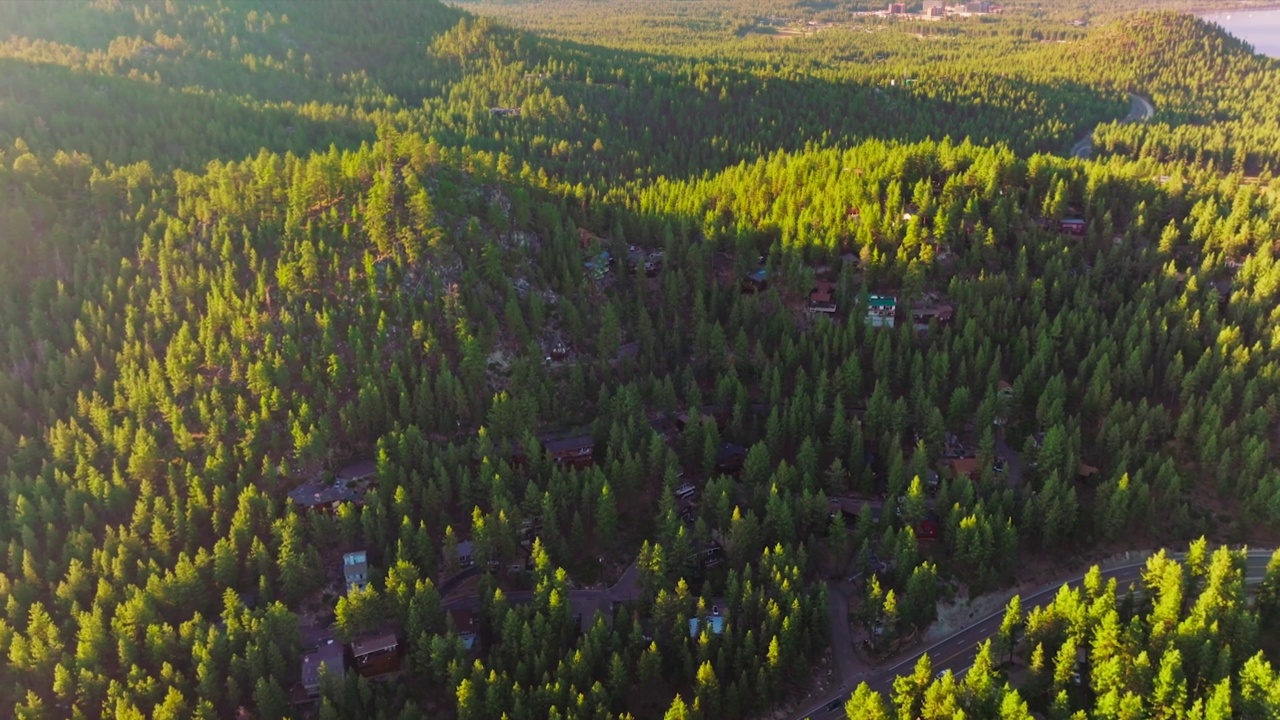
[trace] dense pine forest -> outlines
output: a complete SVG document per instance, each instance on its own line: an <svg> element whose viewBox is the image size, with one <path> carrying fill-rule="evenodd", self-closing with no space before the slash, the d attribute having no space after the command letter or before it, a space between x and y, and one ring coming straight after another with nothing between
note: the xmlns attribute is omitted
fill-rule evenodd
<svg viewBox="0 0 1280 720"><path fill-rule="evenodd" d="M1184 11L1233 3L1016 3L939 20L854 13L885 8L857 2L503 2L235 0L0 2L0 502L0 718L800 718L814 706L855 718L1271 718L1280 713L1280 552L1280 393L1280 63ZM892 681L894 662L947 633L945 609L985 598L1008 610L965 668L937 672L928 653ZM1133 581L1107 578L1094 562L1134 550L1145 554ZM1042 606L1021 603L1019 589L1081 576Z"/></svg>

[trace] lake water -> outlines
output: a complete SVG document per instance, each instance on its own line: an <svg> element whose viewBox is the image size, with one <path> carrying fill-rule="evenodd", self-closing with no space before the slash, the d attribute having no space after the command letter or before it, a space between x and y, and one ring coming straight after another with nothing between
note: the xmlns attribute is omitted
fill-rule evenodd
<svg viewBox="0 0 1280 720"><path fill-rule="evenodd" d="M1218 24L1228 32L1252 45L1257 52L1273 57L1280 58L1280 9L1221 12L1200 15L1204 20Z"/></svg>

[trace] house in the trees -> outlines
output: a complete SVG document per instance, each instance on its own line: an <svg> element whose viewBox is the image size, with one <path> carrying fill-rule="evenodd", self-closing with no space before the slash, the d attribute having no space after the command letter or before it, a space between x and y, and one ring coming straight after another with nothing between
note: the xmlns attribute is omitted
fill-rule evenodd
<svg viewBox="0 0 1280 720"><path fill-rule="evenodd" d="M456 554L455 559L457 563L457 567L461 570L470 569L474 564L474 544L470 541L461 541L456 544Z"/></svg>
<svg viewBox="0 0 1280 720"><path fill-rule="evenodd" d="M745 274L741 282L741 292L748 294L761 292L767 289L768 285L767 269L761 268Z"/></svg>
<svg viewBox="0 0 1280 720"><path fill-rule="evenodd" d="M307 697L313 698L319 695L321 690L321 679L324 674L340 677L345 671L343 646L329 639L327 642L312 652L305 654L302 659L302 674L301 683Z"/></svg>
<svg viewBox="0 0 1280 720"><path fill-rule="evenodd" d="M1014 389L1010 382L1003 379L1000 379L997 384L997 396L1002 400L1012 400L1014 393Z"/></svg>
<svg viewBox="0 0 1280 720"><path fill-rule="evenodd" d="M932 322L936 322L940 325L945 325L951 322L954 312L954 307L948 303L926 305L919 307L913 307L911 311L913 326L916 330L927 330Z"/></svg>
<svg viewBox="0 0 1280 720"><path fill-rule="evenodd" d="M545 452L550 455L556 464L571 467L586 467L593 464L595 444L593 437L589 435L580 435L571 437L554 439L546 437L540 438Z"/></svg>
<svg viewBox="0 0 1280 720"><path fill-rule="evenodd" d="M873 327L895 327L897 308L897 297L872 294L868 296L866 315L866 322Z"/></svg>
<svg viewBox="0 0 1280 720"><path fill-rule="evenodd" d="M916 525L915 530L916 539L923 541L930 541L937 540L940 535L940 529L937 521L933 519L925 519Z"/></svg>
<svg viewBox="0 0 1280 720"><path fill-rule="evenodd" d="M1058 226L1060 232L1075 236L1085 236L1087 228L1087 222L1082 218L1071 217L1060 220Z"/></svg>
<svg viewBox="0 0 1280 720"><path fill-rule="evenodd" d="M377 463L372 460L362 460L343 467L336 472L333 481L309 481L291 491L288 496L297 507L304 509L335 509L343 502L361 503L368 482L377 475Z"/></svg>
<svg viewBox="0 0 1280 720"><path fill-rule="evenodd" d="M301 509L334 510L344 502L360 503L361 499L360 494L353 490L337 483L307 482L289 492L288 496L295 506Z"/></svg>
<svg viewBox="0 0 1280 720"><path fill-rule="evenodd" d="M448 616L454 630L458 635L467 651L472 649L476 646L477 635L474 611L456 608L448 610Z"/></svg>
<svg viewBox="0 0 1280 720"><path fill-rule="evenodd" d="M396 633L388 632L355 640L350 644L355 668L359 674L367 679L381 677L400 670L399 642Z"/></svg>
<svg viewBox="0 0 1280 720"><path fill-rule="evenodd" d="M715 422L719 425L727 418L727 414L724 407L717 405L703 405L698 414L702 423ZM678 431L682 433L686 430L693 416L688 410L678 413L675 417L675 426Z"/></svg>
<svg viewBox="0 0 1280 720"><path fill-rule="evenodd" d="M846 497L832 497L828 499L829 505L829 517L833 518L838 514L843 515L847 527L859 520L863 506L869 507L871 515L873 521L878 521L882 513L882 506L865 500Z"/></svg>
<svg viewBox="0 0 1280 720"><path fill-rule="evenodd" d="M728 442L722 444L717 452L715 470L720 473L727 474L733 474L739 472L742 468L748 453L747 448Z"/></svg>
<svg viewBox="0 0 1280 720"><path fill-rule="evenodd" d="M601 250L597 253L588 255L584 261L584 268L589 278L598 281L603 280L615 262L610 252L606 250Z"/></svg>
<svg viewBox="0 0 1280 720"><path fill-rule="evenodd" d="M562 339L558 339L551 344L548 351L547 361L559 362L567 359L570 354L572 349L568 342Z"/></svg>
<svg viewBox="0 0 1280 720"><path fill-rule="evenodd" d="M664 257L664 252L660 250L656 251L646 251L631 245L628 251L627 264L628 272L634 274L642 267L646 277L654 277L662 268Z"/></svg>
<svg viewBox="0 0 1280 720"><path fill-rule="evenodd" d="M363 550L344 554L343 559L343 571L348 593L365 590L368 583L368 573L367 552Z"/></svg>
<svg viewBox="0 0 1280 720"><path fill-rule="evenodd" d="M666 413L656 416L648 422L653 431L666 440L671 440L676 437L680 429L676 421Z"/></svg>
<svg viewBox="0 0 1280 720"><path fill-rule="evenodd" d="M835 313L837 308L834 298L834 285L831 281L820 280L815 283L815 287L811 292L809 298L809 308L812 312L830 314Z"/></svg>

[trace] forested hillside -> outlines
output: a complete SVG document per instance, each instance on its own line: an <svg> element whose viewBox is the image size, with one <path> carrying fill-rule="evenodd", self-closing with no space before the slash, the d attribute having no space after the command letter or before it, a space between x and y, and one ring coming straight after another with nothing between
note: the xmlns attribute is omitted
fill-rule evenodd
<svg viewBox="0 0 1280 720"><path fill-rule="evenodd" d="M1100 28L1067 26L1032 7L1001 18L926 25L870 20L780 42L740 31L749 11L690 10L678 24L611 28L594 42L580 7L545 6L559 31L479 17L433 2L103 2L0 4L0 321L0 717L711 718L761 716L839 684L837 654L852 632L867 663L890 657L929 629L942 603L1061 573L1098 553L1209 539L1274 547L1280 515L1280 267L1275 66L1199 21L1167 13L1130 16ZM860 688L847 715L969 717L1262 717L1280 705L1271 668L1276 562L1254 601L1244 599L1243 557L1201 544L1182 565L1155 558L1138 595L1093 581L1021 619L962 678L935 678L926 659L889 699ZM1131 91L1155 101L1155 122L1119 125ZM1096 124L1097 161L1063 157ZM1072 681L1078 648L1089 646L1088 673Z"/></svg>

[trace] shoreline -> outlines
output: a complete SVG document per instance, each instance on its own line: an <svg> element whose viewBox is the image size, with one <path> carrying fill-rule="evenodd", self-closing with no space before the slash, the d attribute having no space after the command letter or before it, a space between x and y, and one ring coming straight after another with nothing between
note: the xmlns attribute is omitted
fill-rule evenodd
<svg viewBox="0 0 1280 720"><path fill-rule="evenodd" d="M1239 12L1250 12L1273 11L1280 10L1280 3L1273 2L1269 2L1264 4L1243 4L1232 7L1223 7L1201 8L1186 10L1186 13L1202 19L1208 16L1213 16Z"/></svg>
<svg viewBox="0 0 1280 720"><path fill-rule="evenodd" d="M1226 8L1219 7L1211 10L1186 11L1201 21L1214 24L1250 46L1257 55L1274 60L1280 60L1280 43L1276 42L1271 33L1265 31L1257 33L1260 37L1250 38L1245 36L1249 31L1241 25L1248 25L1249 21L1243 19L1254 13L1262 13L1266 15L1264 22L1268 28L1280 27L1272 22L1280 16L1280 4L1272 0L1266 0L1258 4L1247 4Z"/></svg>

